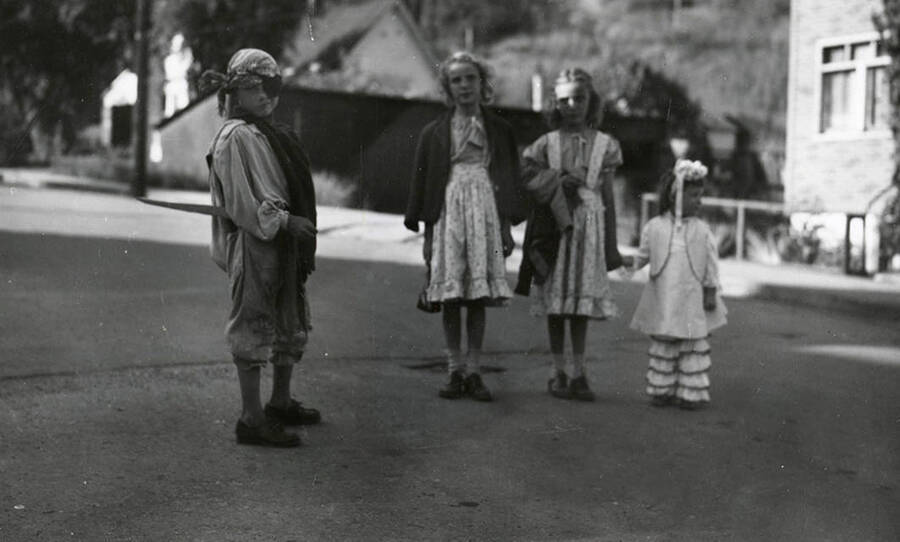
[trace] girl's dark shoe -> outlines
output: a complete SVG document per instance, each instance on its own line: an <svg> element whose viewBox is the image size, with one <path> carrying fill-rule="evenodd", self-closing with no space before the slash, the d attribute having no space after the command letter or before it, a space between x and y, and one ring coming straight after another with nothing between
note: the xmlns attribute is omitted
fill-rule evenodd
<svg viewBox="0 0 900 542"><path fill-rule="evenodd" d="M665 407L674 404L674 397L670 395L656 395L651 398L651 405L655 407Z"/></svg>
<svg viewBox="0 0 900 542"><path fill-rule="evenodd" d="M291 433L285 432L282 426L276 422L268 420L257 426L250 426L239 420L235 430L237 443L242 444L275 447L295 447L301 444L299 436Z"/></svg>
<svg viewBox="0 0 900 542"><path fill-rule="evenodd" d="M292 399L289 407L285 408L279 408L275 407L270 404L266 405L264 411L267 418L279 422L284 425L309 425L318 424L321 420L321 414L317 409L304 407L299 401Z"/></svg>
<svg viewBox="0 0 900 542"><path fill-rule="evenodd" d="M568 377L566 373L562 371L557 371L555 376L548 381L548 392L554 397L564 399L571 399L572 395L569 386Z"/></svg>
<svg viewBox="0 0 900 542"><path fill-rule="evenodd" d="M461 371L453 371L450 375L450 379L448 383L439 390L439 396L446 399L457 399L462 397L464 393L464 379Z"/></svg>
<svg viewBox="0 0 900 542"><path fill-rule="evenodd" d="M479 401L488 402L492 401L493 397L489 389L484 384L479 373L472 373L466 377L464 387L465 385L465 393L474 399Z"/></svg>
<svg viewBox="0 0 900 542"><path fill-rule="evenodd" d="M570 381L569 388L569 392L573 400L584 401L590 402L595 400L595 395L590 389L586 378L583 374L582 376L574 378Z"/></svg>

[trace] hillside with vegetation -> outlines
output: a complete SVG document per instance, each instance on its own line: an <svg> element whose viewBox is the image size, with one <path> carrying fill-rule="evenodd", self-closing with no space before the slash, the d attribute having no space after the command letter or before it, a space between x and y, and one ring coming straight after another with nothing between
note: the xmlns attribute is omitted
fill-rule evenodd
<svg viewBox="0 0 900 542"><path fill-rule="evenodd" d="M501 101L523 105L530 103L530 75L539 72L548 83L562 66L575 65L586 67L594 76L600 90L612 103L619 102L620 107L632 107L642 91L640 77L647 69L680 86L705 115L738 117L756 133L759 147L769 149L783 147L787 87L789 0L746 1L736 0L591 0L484 3L465 0L439 2L409 1L425 27L435 33L435 41L444 52L465 46L468 38L476 51L489 59L497 72ZM672 111L654 111L669 116Z"/></svg>

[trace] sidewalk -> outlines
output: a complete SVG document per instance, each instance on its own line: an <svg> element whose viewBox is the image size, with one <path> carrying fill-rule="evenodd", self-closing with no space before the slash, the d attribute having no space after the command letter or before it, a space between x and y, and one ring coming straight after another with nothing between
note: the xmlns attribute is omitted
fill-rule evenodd
<svg viewBox="0 0 900 542"><path fill-rule="evenodd" d="M55 173L48 170L0 168L0 186L4 187L0 206L29 207L36 209L45 204L104 214L103 225L87 223L82 229L68 224L54 224L52 220L40 219L37 225L28 225L29 217L17 218L7 211L0 216L0 229L66 234L101 235L203 245L208 241L207 217L143 205L127 197L127 186L109 181L100 181ZM846 311L893 319L900 318L900 279L881 274L877 279L844 275L840 271L796 264L787 264L776 266L728 259L720 262L724 294L728 297L749 297L779 301L833 311ZM420 236L405 229L399 215L331 207L319 207L320 254L326 257L394 262L415 265L421 264ZM209 202L206 192L149 189L148 198L197 203ZM16 188L33 189L57 189L62 195L74 191L88 193L80 196L38 197L39 190L27 198L14 196ZM106 211L114 211L120 218L137 215L151 223L144 227L118 228ZM507 261L508 271L516 272L522 258L519 249ZM525 234L521 224L512 231L519 247ZM646 270L627 280L646 282ZM623 254L634 250L629 247L620 247ZM613 280L624 280L617 273L613 273Z"/></svg>

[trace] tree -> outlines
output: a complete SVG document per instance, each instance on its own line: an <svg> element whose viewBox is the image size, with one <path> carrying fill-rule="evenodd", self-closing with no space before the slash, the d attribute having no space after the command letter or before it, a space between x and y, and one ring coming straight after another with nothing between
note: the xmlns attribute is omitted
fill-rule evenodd
<svg viewBox="0 0 900 542"><path fill-rule="evenodd" d="M891 106L890 126L894 137L895 151L895 156L900 158L900 0L883 0L883 12L874 16L874 22L877 29L881 32L883 45L885 50L892 60L887 69L889 89L889 99ZM895 168L892 180L893 184L900 185L900 163Z"/></svg>
<svg viewBox="0 0 900 542"><path fill-rule="evenodd" d="M307 2L299 0L164 0L158 10L157 32L165 41L176 33L184 34L186 46L190 47L199 67L192 75L194 85L202 70L209 69L224 71L231 56L238 49L248 47L263 49L277 59L281 54L287 42L296 32L306 14Z"/></svg>
<svg viewBox="0 0 900 542"><path fill-rule="evenodd" d="M15 154L16 150L31 146L37 159L47 160L74 140L76 130L99 117L101 91L123 65L123 51L127 51L132 40L134 0L107 2L84 0L0 0L0 72L4 73L0 85L0 125L9 124L11 118L25 123L18 136L5 135L5 155Z"/></svg>

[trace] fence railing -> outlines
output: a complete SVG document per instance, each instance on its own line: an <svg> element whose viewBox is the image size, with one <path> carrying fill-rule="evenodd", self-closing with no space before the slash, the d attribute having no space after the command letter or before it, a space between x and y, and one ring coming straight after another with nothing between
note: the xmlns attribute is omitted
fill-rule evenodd
<svg viewBox="0 0 900 542"><path fill-rule="evenodd" d="M700 200L704 206L717 207L736 210L736 230L735 234L736 246L736 259L740 260L744 259L744 242L746 226L746 211L749 210L765 212L773 214L785 214L785 206L781 203L755 200L746 200L711 197L704 197ZM641 200L640 229L642 230L644 225L649 220L650 204L658 201L658 195L654 193L642 193Z"/></svg>

